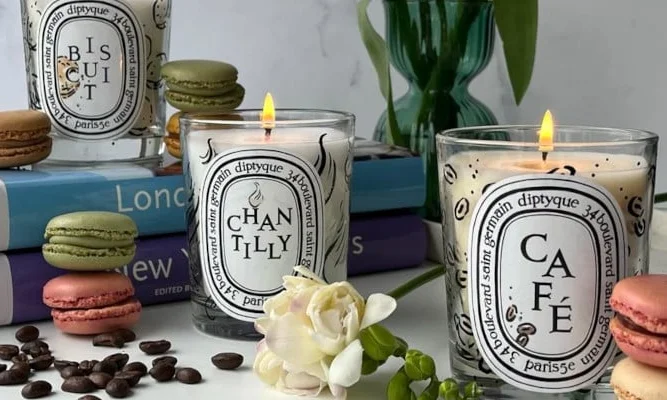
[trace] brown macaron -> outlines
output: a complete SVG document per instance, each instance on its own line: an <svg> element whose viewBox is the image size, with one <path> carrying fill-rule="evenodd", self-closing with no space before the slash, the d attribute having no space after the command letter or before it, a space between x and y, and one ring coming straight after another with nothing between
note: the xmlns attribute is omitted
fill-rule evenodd
<svg viewBox="0 0 667 400"><path fill-rule="evenodd" d="M166 128L167 133L164 137L164 141L167 150L169 154L178 159L182 158L181 148L180 141L180 126L179 119L183 112L175 112L169 119Z"/></svg>
<svg viewBox="0 0 667 400"><path fill-rule="evenodd" d="M13 110L0 112L0 168L17 167L36 163L48 157L52 147L52 139L48 136L51 130L51 121L45 113L34 110Z"/></svg>

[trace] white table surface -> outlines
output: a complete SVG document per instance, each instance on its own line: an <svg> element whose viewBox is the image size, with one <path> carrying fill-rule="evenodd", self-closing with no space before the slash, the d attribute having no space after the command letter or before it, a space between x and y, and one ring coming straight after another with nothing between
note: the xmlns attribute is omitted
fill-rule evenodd
<svg viewBox="0 0 667 400"><path fill-rule="evenodd" d="M138 349L138 343L143 340L168 339L172 344L172 350L168 353L178 358L180 367L191 366L202 372L203 380L199 385L187 385L174 381L159 384L149 376L144 377L130 398L151 400L184 399L229 399L233 400L276 399L294 399L299 397L286 396L266 387L252 372L252 365L255 354L255 342L229 340L212 337L198 332L191 323L190 302L181 302L144 308L140 322L136 327L137 341L128 344L122 349L93 347L90 338L74 337L57 332L51 322L37 323L42 339L48 342L55 358L79 361L86 359L99 359L116 352L128 352L131 361L141 361L150 366L151 357L144 354ZM406 339L412 348L418 348L433 356L437 363L438 374L441 379L449 375L444 280L439 278L400 300L398 310L384 323L393 333ZM400 364L395 358L383 366L373 375L362 377L362 381L348 392L348 400L383 399L387 381ZM364 295L376 292L386 292L427 269L420 268L353 278L350 282ZM219 352L236 352L245 356L244 364L237 371L225 371L216 369L210 362L210 357ZM54 386L54 393L47 398L51 400L78 399L81 395L59 391L62 380L53 367L48 370L34 374L31 380L40 379L49 381ZM19 399L22 386L0 387L0 400ZM17 326L0 327L0 344L8 343L17 344L14 336ZM103 399L111 399L102 389L93 394Z"/></svg>

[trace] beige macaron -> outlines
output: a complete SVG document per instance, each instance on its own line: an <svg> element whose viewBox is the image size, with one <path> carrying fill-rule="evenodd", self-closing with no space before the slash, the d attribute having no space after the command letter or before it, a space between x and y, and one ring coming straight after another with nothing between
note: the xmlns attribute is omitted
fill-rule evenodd
<svg viewBox="0 0 667 400"><path fill-rule="evenodd" d="M610 382L618 399L623 400L667 400L667 369L659 368L640 363L629 358L625 358L617 363L613 370Z"/></svg>

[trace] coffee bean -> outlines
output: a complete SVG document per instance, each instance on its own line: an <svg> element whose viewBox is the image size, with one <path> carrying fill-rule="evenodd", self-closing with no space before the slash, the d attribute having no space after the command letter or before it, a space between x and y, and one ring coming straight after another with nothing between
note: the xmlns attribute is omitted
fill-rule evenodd
<svg viewBox="0 0 667 400"><path fill-rule="evenodd" d="M85 375L83 371L78 368L78 367L72 365L64 368L60 371L60 376L64 379L66 379L73 376L83 376Z"/></svg>
<svg viewBox="0 0 667 400"><path fill-rule="evenodd" d="M49 347L48 343L38 339L37 339L24 343L21 347L21 351L27 353L29 352L29 349L36 347L49 349Z"/></svg>
<svg viewBox="0 0 667 400"><path fill-rule="evenodd" d="M122 337L118 334L112 333L104 333L98 335L94 337L92 342L93 346L110 347L122 348L124 346L125 342Z"/></svg>
<svg viewBox="0 0 667 400"><path fill-rule="evenodd" d="M101 400L100 398L94 395L85 395L80 397L76 400Z"/></svg>
<svg viewBox="0 0 667 400"><path fill-rule="evenodd" d="M219 353L210 358L212 362L217 368L225 370L232 370L238 368L243 363L244 359L241 354L230 352L225 353Z"/></svg>
<svg viewBox="0 0 667 400"><path fill-rule="evenodd" d="M172 365L165 363L158 363L157 365L150 369L149 373L155 380L159 382L163 382L168 381L172 379L175 373L175 369Z"/></svg>
<svg viewBox="0 0 667 400"><path fill-rule="evenodd" d="M108 361L112 362L117 366L117 370L121 370L127 363L129 360L129 355L125 353L116 353L106 357L101 361Z"/></svg>
<svg viewBox="0 0 667 400"><path fill-rule="evenodd" d="M0 360L3 360L8 361L19 354L19 350L18 346L9 344L2 344L4 345L0 345Z"/></svg>
<svg viewBox="0 0 667 400"><path fill-rule="evenodd" d="M42 371L47 369L51 366L54 361L54 357L50 355L43 355L36 357L29 361L29 365L33 370L38 371Z"/></svg>
<svg viewBox="0 0 667 400"><path fill-rule="evenodd" d="M92 369L92 372L103 372L107 373L111 375L115 374L118 370L118 368L115 362L106 360L104 360L94 365Z"/></svg>
<svg viewBox="0 0 667 400"><path fill-rule="evenodd" d="M0 372L2 372L6 370L7 369L7 365L5 364L1 364L0 362Z"/></svg>
<svg viewBox="0 0 667 400"><path fill-rule="evenodd" d="M178 362L177 358L172 356L161 356L161 357L154 358L152 362L152 366L155 366L160 363L167 363L173 365L171 366L176 366L177 362Z"/></svg>
<svg viewBox="0 0 667 400"><path fill-rule="evenodd" d="M0 385L12 385L23 384L27 382L29 377L29 373L22 369L10 369L0 373Z"/></svg>
<svg viewBox="0 0 667 400"><path fill-rule="evenodd" d="M187 384L196 384L202 381L202 377L199 371L193 368L185 367L187 368L181 368L176 371L176 379L180 382Z"/></svg>
<svg viewBox="0 0 667 400"><path fill-rule="evenodd" d="M137 385L142 377L145 375L140 371L122 371L115 374L114 378L126 380L130 386L131 387L133 387Z"/></svg>
<svg viewBox="0 0 667 400"><path fill-rule="evenodd" d="M114 378L106 386L105 390L110 397L117 398L124 398L128 396L131 392L130 386L127 381L122 379Z"/></svg>
<svg viewBox="0 0 667 400"><path fill-rule="evenodd" d="M79 369L83 371L84 375L87 375L91 373L94 366L94 365L98 363L100 361L94 360L84 360L79 363Z"/></svg>
<svg viewBox="0 0 667 400"><path fill-rule="evenodd" d="M52 387L50 383L42 380L40 380L29 383L22 388L21 393L24 398L29 399L33 399L45 397L49 395L52 391Z"/></svg>
<svg viewBox="0 0 667 400"><path fill-rule="evenodd" d="M50 354L49 347L47 343L38 339L23 344L21 347L21 351L34 357L46 354Z"/></svg>
<svg viewBox="0 0 667 400"><path fill-rule="evenodd" d="M73 376L68 378L63 382L61 386L61 390L65 392L76 393L90 393L96 390L97 388L93 382L87 377L83 376Z"/></svg>
<svg viewBox="0 0 667 400"><path fill-rule="evenodd" d="M23 353L21 353L17 355L13 357L12 357L11 361L14 363L29 363L30 359L28 355Z"/></svg>
<svg viewBox="0 0 667 400"><path fill-rule="evenodd" d="M109 382L113 379L113 376L107 373L103 372L92 372L88 377L98 388L103 389L104 389Z"/></svg>
<svg viewBox="0 0 667 400"><path fill-rule="evenodd" d="M15 338L21 343L25 343L37 340L40 333L38 328L29 324L28 326L24 326L18 329L15 334Z"/></svg>
<svg viewBox="0 0 667 400"><path fill-rule="evenodd" d="M171 343L166 340L159 340L157 341L144 341L139 344L139 348L145 353L149 355L163 354L168 351L171 347Z"/></svg>
<svg viewBox="0 0 667 400"><path fill-rule="evenodd" d="M54 362L54 366L56 370L60 371L66 367L71 366L77 367L78 368L79 363L77 362L65 360L55 360Z"/></svg>
<svg viewBox="0 0 667 400"><path fill-rule="evenodd" d="M29 376L30 374L31 369L28 363L22 362L17 362L19 363L15 363L8 369L11 370L18 370Z"/></svg>
<svg viewBox="0 0 667 400"><path fill-rule="evenodd" d="M120 336L126 343L135 341L136 339L136 335L133 331L128 329L123 328L115 331L113 331L113 333Z"/></svg>
<svg viewBox="0 0 667 400"><path fill-rule="evenodd" d="M529 340L529 339L528 335L522 333L518 335L516 339L516 343L521 346L524 347L528 344Z"/></svg>
<svg viewBox="0 0 667 400"><path fill-rule="evenodd" d="M123 367L122 371L132 371L139 372L144 376L146 375L148 371L147 367L144 363L135 361L135 362L128 363L128 364Z"/></svg>

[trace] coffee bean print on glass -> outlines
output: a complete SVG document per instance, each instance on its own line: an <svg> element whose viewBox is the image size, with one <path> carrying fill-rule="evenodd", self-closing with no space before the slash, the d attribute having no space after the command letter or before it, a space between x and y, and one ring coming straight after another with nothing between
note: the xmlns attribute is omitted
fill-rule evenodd
<svg viewBox="0 0 667 400"><path fill-rule="evenodd" d="M617 281L627 276L648 271L648 234L653 196L657 137L650 132L562 126L551 128L551 149L541 152L538 133L544 132L540 126L453 129L437 137L443 227L451 366L455 376L464 380L490 378L507 384L504 389L493 389L510 398L525 396L524 391L557 395L585 388L596 390L596 381L607 379L617 351L606 324L613 314L608 305L611 289Z"/></svg>
<svg viewBox="0 0 667 400"><path fill-rule="evenodd" d="M353 154L354 116L341 112L297 110L270 112L266 110L249 110L218 116L183 116L180 121L184 136L182 145L184 149L183 165L188 193L187 215L190 258L191 293L195 325L200 329L218 336L256 338L261 336L254 330L253 321L263 314L263 302L282 291L282 276L295 274L293 267L301 264L328 282L345 281L349 225L349 183ZM272 120L261 119L265 115L274 115ZM268 95L266 104L272 104Z"/></svg>
<svg viewBox="0 0 667 400"><path fill-rule="evenodd" d="M164 85L159 73L169 54L171 0L64 1L54 0L20 0L26 72L26 83L30 108L43 111L51 117L53 124L53 148L49 161L96 163L115 160L122 160L158 164L162 149L160 138L164 132L166 105L164 98Z"/></svg>

